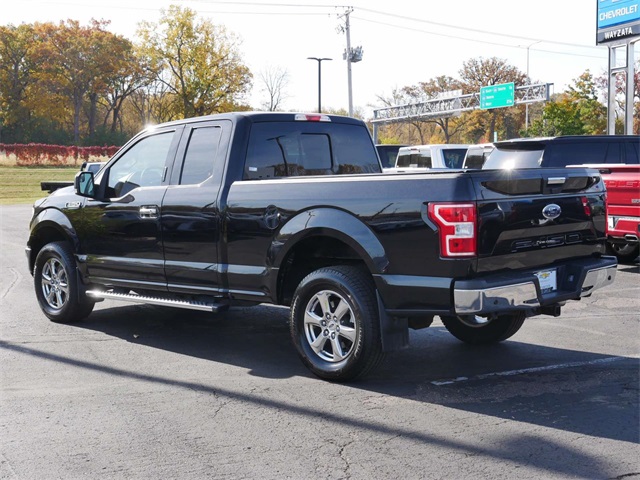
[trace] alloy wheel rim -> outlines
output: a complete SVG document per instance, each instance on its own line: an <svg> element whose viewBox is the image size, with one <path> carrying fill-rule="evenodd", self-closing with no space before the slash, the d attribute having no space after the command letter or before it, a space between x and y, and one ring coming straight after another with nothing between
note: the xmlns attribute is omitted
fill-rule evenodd
<svg viewBox="0 0 640 480"><path fill-rule="evenodd" d="M41 286L44 299L49 307L56 310L63 308L69 297L69 286L67 273L61 262L56 258L49 258L43 266L41 277Z"/></svg>
<svg viewBox="0 0 640 480"><path fill-rule="evenodd" d="M358 333L356 316L346 299L336 292L329 290L323 290L314 294L306 305L304 316L304 331L307 342L317 357L329 363L337 363L345 360L352 354L357 344Z"/></svg>

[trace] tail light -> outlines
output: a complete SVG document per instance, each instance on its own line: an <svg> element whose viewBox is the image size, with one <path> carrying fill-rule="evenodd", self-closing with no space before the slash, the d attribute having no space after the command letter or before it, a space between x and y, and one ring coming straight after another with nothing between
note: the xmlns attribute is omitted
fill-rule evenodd
<svg viewBox="0 0 640 480"><path fill-rule="evenodd" d="M477 230L476 226L477 220L476 208L475 204L467 203L462 204L448 203L430 203L428 206L428 213L430 218L438 227L440 243L440 252L442 257L452 258L453 257L470 257L476 255L477 236L476 235Z"/></svg>
<svg viewBox="0 0 640 480"><path fill-rule="evenodd" d="M300 121L321 122L331 122L331 118L327 115L319 114L296 114L294 118L295 121Z"/></svg>
<svg viewBox="0 0 640 480"><path fill-rule="evenodd" d="M584 212L587 217L591 217L592 212L588 197L584 196L581 197L581 201L583 208Z"/></svg>

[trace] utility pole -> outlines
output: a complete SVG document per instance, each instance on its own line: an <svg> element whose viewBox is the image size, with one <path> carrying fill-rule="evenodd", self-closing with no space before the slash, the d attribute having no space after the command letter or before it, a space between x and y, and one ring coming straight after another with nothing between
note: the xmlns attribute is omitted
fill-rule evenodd
<svg viewBox="0 0 640 480"><path fill-rule="evenodd" d="M353 116L352 76L351 64L362 60L363 51L361 46L351 49L350 30L350 21L349 16L353 11L353 7L347 7L344 14L345 20L344 26L339 26L338 29L339 33L345 32L346 36L346 48L343 54L343 58L347 61L348 94L348 99L349 109L348 107L349 116Z"/></svg>
<svg viewBox="0 0 640 480"><path fill-rule="evenodd" d="M349 15L354 10L350 7L345 14L346 19L345 23L346 43L346 49L345 53L347 64L348 91L348 110L349 116L353 116L352 82L351 58L350 51L351 53L350 37L350 22Z"/></svg>

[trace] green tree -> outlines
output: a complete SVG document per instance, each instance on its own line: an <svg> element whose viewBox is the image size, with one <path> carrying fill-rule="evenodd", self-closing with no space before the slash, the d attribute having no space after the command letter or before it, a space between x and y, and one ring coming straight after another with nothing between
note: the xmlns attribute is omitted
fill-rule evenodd
<svg viewBox="0 0 640 480"><path fill-rule="evenodd" d="M606 133L606 124L607 120L606 107L598 98L598 87L597 82L589 70L587 70L577 78L573 80L572 84L568 86L567 93L568 97L575 103L583 126L583 134L599 134Z"/></svg>
<svg viewBox="0 0 640 480"><path fill-rule="evenodd" d="M248 68L242 63L234 35L228 33L223 26L217 26L207 20L198 21L193 10L172 5L163 14L158 24L144 22L139 26L138 34L141 39L140 49L159 67L156 80L166 85L175 100L175 111L177 116L186 117L223 112L233 110L250 88L252 76Z"/></svg>
<svg viewBox="0 0 640 480"><path fill-rule="evenodd" d="M579 107L568 94L557 94L554 99L546 104L543 110L541 118L535 120L525 134L527 136L539 136L576 135L583 134L584 124L580 117Z"/></svg>
<svg viewBox="0 0 640 480"><path fill-rule="evenodd" d="M571 83L565 92L557 95L543 107L542 117L533 122L529 130L525 135L530 136L585 135L601 134L606 132L606 108L598 98L598 84L588 69Z"/></svg>

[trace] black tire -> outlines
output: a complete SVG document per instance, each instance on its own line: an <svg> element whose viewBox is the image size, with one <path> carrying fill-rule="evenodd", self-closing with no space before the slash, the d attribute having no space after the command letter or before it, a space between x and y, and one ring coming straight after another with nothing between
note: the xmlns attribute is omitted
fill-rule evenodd
<svg viewBox="0 0 640 480"><path fill-rule="evenodd" d="M381 362L384 356L381 341L379 315L373 281L370 276L359 268L348 266L335 266L318 269L307 276L301 281L294 294L290 320L290 329L292 340L303 363L317 376L324 379L338 382L352 380L369 372Z"/></svg>
<svg viewBox="0 0 640 480"><path fill-rule="evenodd" d="M58 323L74 323L87 317L94 308L95 303L79 291L79 287L76 272L76 263L70 247L66 242L53 242L46 245L37 253L34 269L34 283L37 300L44 314L52 321Z"/></svg>
<svg viewBox="0 0 640 480"><path fill-rule="evenodd" d="M640 252L640 244L620 243L614 243L608 242L608 248L611 253L616 256L620 263L631 263L639 256Z"/></svg>
<svg viewBox="0 0 640 480"><path fill-rule="evenodd" d="M454 316L442 316L441 319L447 330L456 338L466 343L476 345L496 343L507 339L514 335L522 326L526 317L524 312L517 312L512 314L501 315L485 324L474 325L472 321L464 317Z"/></svg>

